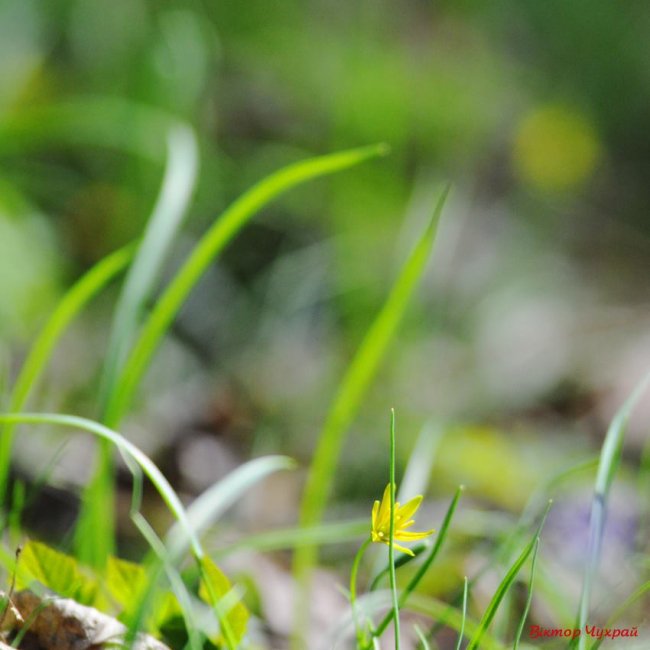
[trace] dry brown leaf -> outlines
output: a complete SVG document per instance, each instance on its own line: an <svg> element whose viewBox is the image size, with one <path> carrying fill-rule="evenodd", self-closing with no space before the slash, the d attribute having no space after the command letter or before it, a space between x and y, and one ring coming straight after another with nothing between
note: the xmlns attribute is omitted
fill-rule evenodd
<svg viewBox="0 0 650 650"><path fill-rule="evenodd" d="M127 628L114 618L93 608L81 605L74 600L55 597L41 597L29 590L24 590L14 594L13 601L28 628L26 637L32 648L34 640L40 650L88 650L102 647L106 644L119 647L123 644ZM148 635L140 634L133 645L133 650L169 650L166 645ZM18 633L23 627L14 616L12 631Z"/></svg>

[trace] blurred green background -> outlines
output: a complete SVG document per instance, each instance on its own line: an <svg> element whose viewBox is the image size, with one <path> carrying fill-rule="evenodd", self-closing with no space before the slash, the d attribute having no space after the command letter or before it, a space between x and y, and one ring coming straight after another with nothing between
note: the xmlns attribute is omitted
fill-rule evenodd
<svg viewBox="0 0 650 650"><path fill-rule="evenodd" d="M118 0L0 0L0 356L10 381L32 339L67 287L98 259L141 234L160 189L169 124L173 118L192 125L200 145L200 174L184 233L176 243L168 277L221 210L251 184L284 164L316 154L383 141L391 146L390 156L301 188L271 206L241 234L194 292L148 376L126 430L187 493L195 493L250 455L282 451L306 463L341 375L423 225L444 182L453 184L430 270L353 428L337 479L334 513L361 512L382 492L387 470L388 408L397 408L400 462L405 463L423 425L440 434L429 496L444 498L462 481L476 503L517 515L539 483L554 472L596 454L612 415L648 365L650 240L649 5L637 0L621 5L604 0L456 2L336 0L222 2ZM111 289L74 325L31 407L94 416L98 374L117 288ZM261 526L294 522L301 479L299 475L278 486L273 508L240 513L241 519ZM50 480L73 490L88 479L90 443L77 439L62 452ZM15 463L38 473L61 443L50 436L37 449L31 440L20 439ZM625 555L645 502L624 492L617 551ZM650 402L645 401L631 425L624 456L633 468L645 443ZM556 526L584 518L589 492L575 489L576 510L558 511Z"/></svg>

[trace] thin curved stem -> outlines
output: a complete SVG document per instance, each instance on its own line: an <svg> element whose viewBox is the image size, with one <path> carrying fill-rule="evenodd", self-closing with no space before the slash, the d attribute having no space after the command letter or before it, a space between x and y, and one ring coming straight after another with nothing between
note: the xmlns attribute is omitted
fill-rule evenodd
<svg viewBox="0 0 650 650"><path fill-rule="evenodd" d="M373 539L369 536L362 544L357 552L353 562L350 577L350 585L349 589L350 593L350 600L354 624L357 637L359 637L361 631L358 618L356 600L356 589L358 569L362 558Z"/></svg>
<svg viewBox="0 0 650 650"><path fill-rule="evenodd" d="M397 592L396 577L394 558L395 507L395 445L395 411L391 408L390 441L390 516L389 539L389 553L390 585L392 596L394 619L395 650L400 650L400 630L399 607L399 600Z"/></svg>

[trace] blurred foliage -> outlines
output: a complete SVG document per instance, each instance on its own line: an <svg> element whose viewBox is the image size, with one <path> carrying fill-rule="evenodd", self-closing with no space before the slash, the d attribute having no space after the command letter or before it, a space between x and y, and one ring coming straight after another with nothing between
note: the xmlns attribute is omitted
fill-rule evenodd
<svg viewBox="0 0 650 650"><path fill-rule="evenodd" d="M248 453L281 449L309 459L328 404L347 364L427 218L442 181L451 180L455 189L430 272L352 432L352 453L345 454L339 495L365 498L384 482L381 423L389 405L398 409L404 461L418 429L431 417L450 424L435 465L434 491L443 492L464 481L473 495L517 511L545 472L597 445L612 413L648 352L647 276L650 271L648 206L650 157L648 37L650 6L639 0L622 5L603 0L439 1L298 0L233 2L136 0L0 0L0 329L3 351L18 363L26 344L62 291L92 263L141 233L159 192L169 124L180 119L195 128L201 147L201 173L184 235L176 243L174 268L225 205L265 174L307 155L384 141L392 147L390 157L300 190L274 204L236 240L191 297L143 390L133 435L145 446L184 458L198 430L223 439L235 463ZM44 401L87 411L112 305L108 300L93 307L62 351ZM57 475L77 484L87 478L74 460ZM646 430L631 423L631 454L639 451ZM295 494L277 517L290 520ZM52 456L45 448L34 451L37 465Z"/></svg>

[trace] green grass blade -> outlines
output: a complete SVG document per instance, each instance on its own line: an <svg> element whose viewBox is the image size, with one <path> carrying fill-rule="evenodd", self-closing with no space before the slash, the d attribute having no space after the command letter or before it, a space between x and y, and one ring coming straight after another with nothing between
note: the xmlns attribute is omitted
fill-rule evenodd
<svg viewBox="0 0 650 650"><path fill-rule="evenodd" d="M106 413L107 421L118 423L129 406L141 379L147 369L152 356L191 291L206 270L218 255L256 213L271 201L283 193L309 180L343 170L386 152L385 146L377 145L323 156L292 164L267 177L241 196L221 215L196 246L185 263L168 286L148 318L118 381L118 388L113 394Z"/></svg>
<svg viewBox="0 0 650 650"><path fill-rule="evenodd" d="M620 618L627 610L630 607L647 593L650 592L650 581L647 581L636 589L611 615L603 627L606 629L611 629ZM590 650L597 650L605 639L605 637L601 637L592 645Z"/></svg>
<svg viewBox="0 0 650 650"><path fill-rule="evenodd" d="M148 570L148 586L135 605L134 610L128 621L128 632L125 639L125 644L127 648L130 641L134 640L140 630L144 628L150 604L155 594L162 572L166 573L173 592L180 606L188 635L188 644L191 650L202 650L204 646L204 639L200 631L198 623L195 619L194 608L190 594L179 572L173 563L164 545L144 517L138 512L132 512L131 517L134 524L147 542L156 556L158 561Z"/></svg>
<svg viewBox="0 0 650 650"><path fill-rule="evenodd" d="M185 125L179 125L170 132L168 140L168 158L160 192L140 245L125 280L123 289L116 305L106 356L100 393L100 403L103 410L113 389L119 373L126 359L147 301L152 294L164 263L188 208L196 181L199 163L197 142L192 130ZM105 422L110 427L116 423Z"/></svg>
<svg viewBox="0 0 650 650"><path fill-rule="evenodd" d="M536 546L551 505L550 501L548 506L536 531L533 537L510 568L497 589L480 622L478 628L474 634L466 650L475 650L481 646L482 639L490 625L502 601L514 582L521 568L528 558L533 552Z"/></svg>
<svg viewBox="0 0 650 650"><path fill-rule="evenodd" d="M465 628L467 617L467 612L468 594L469 588L467 575L464 578L463 590L462 613L461 627L460 627L456 650L461 650L462 643L465 632Z"/></svg>
<svg viewBox="0 0 650 650"><path fill-rule="evenodd" d="M440 530L436 538L436 541L431 550L423 562L418 568L414 576L412 577L403 591L400 598L400 606L404 607L442 548L447 535L460 498L464 490L464 486L459 486L450 504L446 513ZM392 620L393 616L393 612L388 612L377 627L375 631L375 636L380 636L388 626Z"/></svg>
<svg viewBox="0 0 650 650"><path fill-rule="evenodd" d="M39 334L30 351L17 379L7 408L14 413L22 410L32 390L41 376L59 339L69 324L93 297L98 293L118 274L127 266L133 255L133 246L128 246L113 253L100 261L74 284L60 301L56 309ZM0 429L0 503L5 496L15 427L14 423L5 423Z"/></svg>
<svg viewBox="0 0 650 650"><path fill-rule="evenodd" d="M537 538L533 552L532 557L527 600L516 632L513 646L513 650L517 650L519 646L521 638L530 609L532 603L535 575L537 556L539 549L539 538Z"/></svg>
<svg viewBox="0 0 650 650"><path fill-rule="evenodd" d="M417 623L414 627L415 630L423 650L431 650L428 642L424 633Z"/></svg>
<svg viewBox="0 0 650 650"><path fill-rule="evenodd" d="M384 305L367 332L342 381L321 431L308 476L301 507L300 524L306 527L312 526L321 521L344 436L353 419L406 310L411 297L424 271L434 243L440 216L449 191L448 186L442 193L435 208L431 222L406 261ZM314 547L299 548L294 558L294 575L303 590L307 589L310 570L317 560L317 553Z"/></svg>
<svg viewBox="0 0 650 650"><path fill-rule="evenodd" d="M394 561L395 569L398 569L406 565L415 560L432 547L432 545L428 540L423 543L410 548L413 553L413 556L403 554ZM369 593L379 588L379 584L384 577L390 573L390 568L387 564L372 580L368 588Z"/></svg>
<svg viewBox="0 0 650 650"><path fill-rule="evenodd" d="M292 469L296 467L295 461L285 456L267 456L252 460L240 466L219 482L215 484L200 495L187 509L187 517L194 534L199 535L209 527L249 489L254 485L271 474L279 471ZM191 543L186 530L179 522L169 531L166 541L166 545L172 557L181 557L188 549Z"/></svg>
<svg viewBox="0 0 650 650"><path fill-rule="evenodd" d="M106 409L140 322L147 301L153 292L162 267L187 210L196 180L198 165L198 148L192 129L178 124L169 134L167 164L159 195L116 305L100 386L100 418L111 429L120 423L106 418ZM109 515L114 509L113 467L110 442L100 444L97 468L86 492L75 533L75 545L78 558L90 566L102 567L114 550L114 519Z"/></svg>
<svg viewBox="0 0 650 650"><path fill-rule="evenodd" d="M644 545L650 537L650 503L646 496L650 493L650 437L642 448L638 478L638 493L641 498L641 510L637 538L640 546Z"/></svg>
<svg viewBox="0 0 650 650"><path fill-rule="evenodd" d="M409 458L398 492L398 501L406 502L406 495L417 494L425 494L427 491L436 452L443 435L443 429L428 423L421 430Z"/></svg>
<svg viewBox="0 0 650 650"><path fill-rule="evenodd" d="M216 552L218 556L224 556L232 552L244 549L250 549L265 552L290 549L303 545L312 545L337 544L357 539L368 534L369 529L368 518L340 522L333 522L307 528L294 527L262 532L238 539L218 548Z"/></svg>
<svg viewBox="0 0 650 650"><path fill-rule="evenodd" d="M599 562L608 496L614 477L619 465L622 452L624 436L628 421L633 410L650 383L650 373L648 373L637 386L614 417L607 432L601 452L595 486L590 519L589 543L582 590L576 627L582 630L588 621L592 584ZM576 640L579 650L586 650L586 635L582 634Z"/></svg>
<svg viewBox="0 0 650 650"><path fill-rule="evenodd" d="M392 597L392 609L394 624L394 642L395 650L400 650L400 630L399 599L397 590L394 554L395 508L395 495L396 489L395 466L395 449L396 445L395 436L395 411L391 408L390 433L390 510L388 560L389 566L390 586Z"/></svg>

